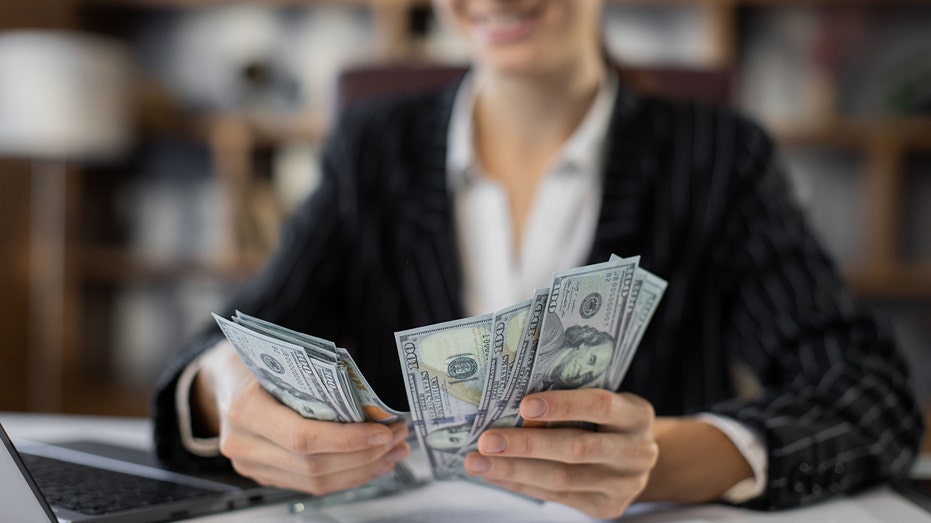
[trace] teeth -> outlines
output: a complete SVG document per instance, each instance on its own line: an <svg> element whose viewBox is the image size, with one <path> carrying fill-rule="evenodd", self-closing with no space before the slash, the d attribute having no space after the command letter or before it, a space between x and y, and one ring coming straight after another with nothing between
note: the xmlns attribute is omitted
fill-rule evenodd
<svg viewBox="0 0 931 523"><path fill-rule="evenodd" d="M505 14L494 14L488 15L483 18L482 23L491 29L496 30L506 29L514 26L522 22L526 17L514 14Z"/></svg>
<svg viewBox="0 0 931 523"><path fill-rule="evenodd" d="M491 27L496 28L501 28L517 24L521 21L521 18L515 15L509 14L490 15L488 22Z"/></svg>

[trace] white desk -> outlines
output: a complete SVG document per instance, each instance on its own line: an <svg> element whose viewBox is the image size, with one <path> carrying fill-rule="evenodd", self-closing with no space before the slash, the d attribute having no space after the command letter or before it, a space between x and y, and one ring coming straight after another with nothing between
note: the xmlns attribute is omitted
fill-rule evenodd
<svg viewBox="0 0 931 523"><path fill-rule="evenodd" d="M549 503L540 505L504 493L463 482L433 482L415 490L390 497L298 514L290 513L288 505L277 505L208 517L197 521L217 523L274 522L308 523L379 522L431 523L486 522L583 522L591 520L580 513L562 505ZM716 505L677 507L650 505L635 505L621 520L631 523L684 523L717 522L766 523L781 522L804 523L880 523L884 522L909 523L931 523L931 515L887 488L879 488L851 498L841 498L803 509L770 513L763 513ZM147 420L133 419L58 416L0 413L0 421L13 438L50 442L80 439L94 439L140 448L151 448L150 424ZM425 459L412 459L409 463L418 474L428 475ZM926 458L917 468L922 476L931 472L931 460Z"/></svg>

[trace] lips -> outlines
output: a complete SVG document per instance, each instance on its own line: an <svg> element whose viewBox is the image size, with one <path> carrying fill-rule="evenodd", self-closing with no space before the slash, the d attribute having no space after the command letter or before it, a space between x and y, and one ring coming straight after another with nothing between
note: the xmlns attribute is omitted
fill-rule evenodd
<svg viewBox="0 0 931 523"><path fill-rule="evenodd" d="M539 21L542 9L535 8L518 11L511 10L477 14L473 13L469 17L476 35L488 43L497 44L505 44L520 41L532 34Z"/></svg>

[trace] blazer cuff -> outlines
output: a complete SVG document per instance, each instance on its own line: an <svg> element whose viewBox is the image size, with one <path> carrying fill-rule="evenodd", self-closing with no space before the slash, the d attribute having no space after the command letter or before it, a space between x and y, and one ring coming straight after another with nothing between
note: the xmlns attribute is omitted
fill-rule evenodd
<svg viewBox="0 0 931 523"><path fill-rule="evenodd" d="M721 499L726 502L734 504L740 504L760 496L765 493L768 463L767 450L760 435L748 426L731 418L716 415L708 413L701 413L694 416L698 420L712 425L728 436L750 466L753 472L753 477L742 480L737 483L722 495Z"/></svg>
<svg viewBox="0 0 931 523"><path fill-rule="evenodd" d="M175 392L176 411L178 419L178 425L183 447L191 454L202 457L214 457L219 456L219 437L202 438L194 435L191 413L190 395L192 386L197 373L201 370L205 352L199 356L184 369L178 380Z"/></svg>

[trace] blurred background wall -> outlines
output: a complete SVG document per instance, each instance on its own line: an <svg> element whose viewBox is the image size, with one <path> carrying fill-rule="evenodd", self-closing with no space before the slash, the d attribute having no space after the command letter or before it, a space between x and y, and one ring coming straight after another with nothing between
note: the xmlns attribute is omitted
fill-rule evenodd
<svg viewBox="0 0 931 523"><path fill-rule="evenodd" d="M100 41L126 55L125 112L130 120L122 131L131 145L103 161L35 152L0 152L0 380L0 409L145 415L147 393L171 352L258 266L275 244L278 224L315 185L317 150L335 113L335 80L343 69L374 63L463 63L463 46L436 24L427 0L260 0L235 4L202 0L3 0L0 9L0 60L3 36L20 35L24 29ZM824 242L840 262L855 294L893 322L912 367L917 391L931 405L931 31L931 0L791 0L609 0L604 17L606 45L621 62L634 66L708 70L731 79L731 103L765 124L779 141L799 195ZM41 180L58 184L61 214L42 209ZM64 224L60 252L35 224L47 220ZM74 118L71 125L93 134L95 118ZM3 76L17 73L0 69L0 112L3 105ZM61 276L57 290L45 284Z"/></svg>

